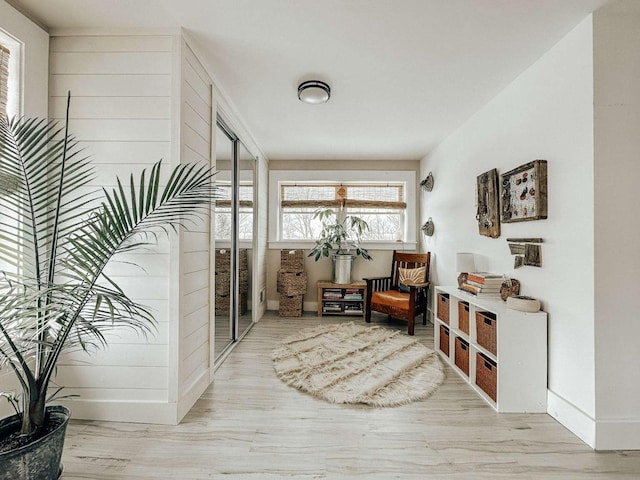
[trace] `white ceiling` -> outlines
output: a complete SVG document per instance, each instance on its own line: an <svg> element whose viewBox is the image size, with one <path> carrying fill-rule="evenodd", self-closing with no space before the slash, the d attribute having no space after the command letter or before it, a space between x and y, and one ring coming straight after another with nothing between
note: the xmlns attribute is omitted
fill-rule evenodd
<svg viewBox="0 0 640 480"><path fill-rule="evenodd" d="M223 91L227 93L263 152L271 159L374 159L379 160L420 159L564 36L588 14L611 0L106 0L11 0L50 28L83 27L184 27ZM316 106L300 103L297 98L297 84L310 78L329 82L333 93L328 104Z"/></svg>

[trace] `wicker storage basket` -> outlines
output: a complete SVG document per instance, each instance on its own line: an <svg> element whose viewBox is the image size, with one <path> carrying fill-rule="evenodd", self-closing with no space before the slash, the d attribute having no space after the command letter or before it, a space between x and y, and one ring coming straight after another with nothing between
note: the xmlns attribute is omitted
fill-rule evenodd
<svg viewBox="0 0 640 480"><path fill-rule="evenodd" d="M230 271L231 259L231 249L216 249L215 254L215 271L218 272L226 271ZM239 252L238 263L240 271L248 271L248 256L247 249L240 249Z"/></svg>
<svg viewBox="0 0 640 480"><path fill-rule="evenodd" d="M246 294L248 293L249 285L249 278L248 271L246 270L241 270L239 273L239 292L242 294Z"/></svg>
<svg viewBox="0 0 640 480"><path fill-rule="evenodd" d="M230 266L231 250L227 249L216 249L215 254L215 272L227 272L230 270Z"/></svg>
<svg viewBox="0 0 640 480"><path fill-rule="evenodd" d="M215 299L215 309L216 315L228 315L230 306L230 294L217 294L216 292Z"/></svg>
<svg viewBox="0 0 640 480"><path fill-rule="evenodd" d="M224 295L226 296L230 294L230 273L227 271L221 271L219 272L215 272L215 291L216 295Z"/></svg>
<svg viewBox="0 0 640 480"><path fill-rule="evenodd" d="M303 310L303 295L295 295L289 296L281 294L280 296L279 311L279 316L286 317L298 317L302 316Z"/></svg>
<svg viewBox="0 0 640 480"><path fill-rule="evenodd" d="M281 250L281 257L280 270L287 272L301 272L305 270L304 265L304 261L303 250Z"/></svg>
<svg viewBox="0 0 640 480"><path fill-rule="evenodd" d="M215 298L215 315L229 315L230 311L230 301L231 297L229 294L221 295L216 293ZM247 293L241 293L238 305L240 315L246 314L248 310L248 297Z"/></svg>
<svg viewBox="0 0 640 480"><path fill-rule="evenodd" d="M489 397L495 401L497 401L497 364L492 360L483 354L478 352L476 355L476 385L484 391Z"/></svg>
<svg viewBox="0 0 640 480"><path fill-rule="evenodd" d="M477 343L493 354L497 356L497 337L496 330L497 324L496 315L490 312L476 312L476 325Z"/></svg>
<svg viewBox="0 0 640 480"><path fill-rule="evenodd" d="M460 330L468 335L469 333L469 303L465 301L458 301L458 325Z"/></svg>
<svg viewBox="0 0 640 480"><path fill-rule="evenodd" d="M289 296L296 295L303 295L307 292L308 278L306 272L289 272L280 270L278 273L277 280L277 292L281 294Z"/></svg>
<svg viewBox="0 0 640 480"><path fill-rule="evenodd" d="M468 377L469 373L469 344L464 340L460 337L455 337L455 365L462 370Z"/></svg>
<svg viewBox="0 0 640 480"><path fill-rule="evenodd" d="M437 317L439 319L445 323L449 324L449 294L438 293Z"/></svg>
<svg viewBox="0 0 640 480"><path fill-rule="evenodd" d="M445 355L449 356L450 349L449 346L449 337L450 339L449 329L443 325L440 325L439 339L440 341L440 349Z"/></svg>

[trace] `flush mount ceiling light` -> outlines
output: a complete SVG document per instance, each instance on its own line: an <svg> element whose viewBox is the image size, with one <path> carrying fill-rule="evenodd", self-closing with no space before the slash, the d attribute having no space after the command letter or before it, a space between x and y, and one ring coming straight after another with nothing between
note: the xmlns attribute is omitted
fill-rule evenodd
<svg viewBox="0 0 640 480"><path fill-rule="evenodd" d="M300 101L310 104L319 104L326 103L330 97L330 88L327 83L317 80L312 80L310 81L306 81L300 84L298 88L298 97Z"/></svg>

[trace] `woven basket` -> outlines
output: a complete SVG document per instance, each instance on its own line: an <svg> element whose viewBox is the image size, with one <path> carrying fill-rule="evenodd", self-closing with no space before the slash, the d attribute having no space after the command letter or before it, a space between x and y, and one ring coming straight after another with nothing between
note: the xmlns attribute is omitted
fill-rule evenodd
<svg viewBox="0 0 640 480"><path fill-rule="evenodd" d="M227 249L216 249L215 254L215 272L228 272L230 269L230 264L231 250Z"/></svg>
<svg viewBox="0 0 640 480"><path fill-rule="evenodd" d="M440 325L440 330L439 334L440 338L440 350L447 356L449 356L450 349L449 348L449 337L450 339L449 329L443 325Z"/></svg>
<svg viewBox="0 0 640 480"><path fill-rule="evenodd" d="M215 271L217 272L230 271L231 253L231 249L216 249L215 254ZM238 263L240 272L248 270L248 256L247 249L240 249L239 252Z"/></svg>
<svg viewBox="0 0 640 480"><path fill-rule="evenodd" d="M469 373L469 344L460 337L455 337L455 365L462 370L468 377Z"/></svg>
<svg viewBox="0 0 640 480"><path fill-rule="evenodd" d="M303 295L307 292L308 278L306 272L295 272L279 271L277 279L277 292L283 295L289 296L296 295Z"/></svg>
<svg viewBox="0 0 640 480"><path fill-rule="evenodd" d="M281 250L281 257L280 270L287 272L300 272L304 271L304 261L303 250Z"/></svg>
<svg viewBox="0 0 640 480"><path fill-rule="evenodd" d="M302 316L303 310L303 295L295 295L289 296L280 294L279 312L279 316L286 317L298 317Z"/></svg>
<svg viewBox="0 0 640 480"><path fill-rule="evenodd" d="M438 295L437 314L437 318L445 323L449 324L449 294L444 294L442 293Z"/></svg>
<svg viewBox="0 0 640 480"><path fill-rule="evenodd" d="M476 312L476 325L477 343L493 354L497 356L497 335L496 331L497 327L496 315L490 312Z"/></svg>
<svg viewBox="0 0 640 480"><path fill-rule="evenodd" d="M215 298L215 315L229 315L230 311L230 300L231 298L229 294L221 295L216 293ZM248 297L247 293L241 293L240 298L238 304L239 314L242 315L246 314L248 310Z"/></svg>
<svg viewBox="0 0 640 480"><path fill-rule="evenodd" d="M497 401L497 364L492 360L481 353L476 353L476 385L484 391L489 397L495 401Z"/></svg>
<svg viewBox="0 0 640 480"><path fill-rule="evenodd" d="M460 330L468 335L469 333L469 303L464 301L458 301L458 325Z"/></svg>
<svg viewBox="0 0 640 480"><path fill-rule="evenodd" d="M239 273L239 292L242 294L247 294L249 289L249 275L247 270L241 270Z"/></svg>
<svg viewBox="0 0 640 480"><path fill-rule="evenodd" d="M225 295L225 296L230 294L230 272L226 271L221 271L219 272L215 272L215 291L216 295Z"/></svg>

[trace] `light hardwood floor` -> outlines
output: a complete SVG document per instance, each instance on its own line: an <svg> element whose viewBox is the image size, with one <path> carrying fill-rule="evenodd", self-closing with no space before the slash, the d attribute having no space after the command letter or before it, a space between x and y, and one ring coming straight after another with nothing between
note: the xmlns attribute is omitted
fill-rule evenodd
<svg viewBox="0 0 640 480"><path fill-rule="evenodd" d="M427 400L396 408L377 408L329 404L288 387L274 375L269 354L278 340L300 328L343 321L365 322L358 318L306 316L288 320L271 313L261 320L227 358L216 374L216 380L180 425L173 426L71 421L63 458L65 469L64 480L93 479L123 480L180 479L195 480L211 478L238 479L534 479L640 479L640 452L595 452L546 414L497 414L447 367L447 379L435 394ZM432 326L418 323L415 335L433 349ZM405 323L389 323L385 317L374 317L372 324L406 330Z"/></svg>

